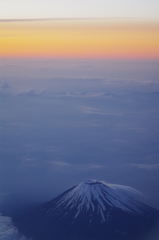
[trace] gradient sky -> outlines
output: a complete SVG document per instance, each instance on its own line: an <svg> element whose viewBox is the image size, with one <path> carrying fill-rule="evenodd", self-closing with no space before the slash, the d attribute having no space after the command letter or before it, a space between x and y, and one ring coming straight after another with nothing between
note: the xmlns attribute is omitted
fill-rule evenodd
<svg viewBox="0 0 159 240"><path fill-rule="evenodd" d="M157 0L135 1L120 1L114 0L110 2L101 0L72 1L70 0L66 1L62 0L58 1L40 1L32 0L26 1L14 0L0 1L0 15L1 19L0 24L0 53L1 57L24 57L79 58L133 59L159 59L159 19L158 15L159 4ZM29 21L37 18L40 21ZM41 19L53 19L48 21Z"/></svg>
<svg viewBox="0 0 159 240"><path fill-rule="evenodd" d="M90 58L123 59L159 59L159 25L155 22L134 21L112 20L53 20L51 21L1 21L0 24L0 46L1 44L0 53L2 57L38 57L69 58Z"/></svg>
<svg viewBox="0 0 159 240"><path fill-rule="evenodd" d="M155 19L159 19L159 4L158 0L138 0L140 1L134 0L114 0L110 1L102 0L60 0L56 1L48 0L43 1L41 0L26 0L28 1L20 0L0 0L0 19L19 19L52 18L115 18L136 18Z"/></svg>
<svg viewBox="0 0 159 240"><path fill-rule="evenodd" d="M70 187L86 179L91 178L117 184L128 185L142 192L145 197L145 202L159 209L159 113L159 16L158 12L159 6L159 0L145 0L138 1L124 0L120 1L90 0L81 1L75 0L44 1L30 0L0 0L0 101L1 105L0 126L1 169L0 176L0 191L3 202L15 199L20 201L48 201Z"/></svg>

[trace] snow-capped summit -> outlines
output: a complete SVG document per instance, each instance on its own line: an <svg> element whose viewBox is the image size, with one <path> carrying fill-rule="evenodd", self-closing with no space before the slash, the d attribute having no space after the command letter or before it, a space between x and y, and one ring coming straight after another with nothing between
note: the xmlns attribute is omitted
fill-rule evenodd
<svg viewBox="0 0 159 240"><path fill-rule="evenodd" d="M143 214L143 208L135 199L136 195L141 194L134 189L129 187L123 186L118 185L108 184L102 181L98 181L90 179L92 180L85 181L76 186L57 201L54 209L50 205L50 209L46 212L51 215L54 211L63 206L64 209L67 209L67 213L62 217L64 217L72 210L70 209L76 208L77 210L75 214L74 218L77 218L80 213L89 211L92 212L96 211L100 213L101 217L101 223L106 221L105 217L105 213L109 214L110 210L114 207L121 209L128 212L132 214Z"/></svg>
<svg viewBox="0 0 159 240"><path fill-rule="evenodd" d="M95 240L98 239L117 240L142 239L141 236L145 232L153 227L159 219L159 215L158 211L138 201L136 196L142 195L132 187L110 184L103 181L87 180L73 187L54 199L41 205L40 207L34 209L29 213L23 214L21 218L16 221L21 232L29 232L28 237L32 237L36 240L48 239L46 240L56 239L65 240L63 239L72 240L76 239L83 240L91 239Z"/></svg>

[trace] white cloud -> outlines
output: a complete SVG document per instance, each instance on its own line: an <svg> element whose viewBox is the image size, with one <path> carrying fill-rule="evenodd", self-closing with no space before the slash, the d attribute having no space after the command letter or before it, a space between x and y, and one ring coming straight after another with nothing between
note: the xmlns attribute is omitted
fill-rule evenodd
<svg viewBox="0 0 159 240"><path fill-rule="evenodd" d="M1 216L0 214L0 239L3 240L27 240L27 238L25 237L20 235L16 227L14 226L12 221L10 217L6 216Z"/></svg>
<svg viewBox="0 0 159 240"><path fill-rule="evenodd" d="M29 89L23 91L18 94L20 96L37 96L44 95L46 91L43 87L43 90L42 88L40 92L36 92L33 88L29 88Z"/></svg>
<svg viewBox="0 0 159 240"><path fill-rule="evenodd" d="M90 107L83 107L82 109L84 113L89 114L94 114L101 115L105 115L105 113L99 109Z"/></svg>
<svg viewBox="0 0 159 240"><path fill-rule="evenodd" d="M56 146L48 146L47 148L47 152L56 152L58 149L58 147Z"/></svg>
<svg viewBox="0 0 159 240"><path fill-rule="evenodd" d="M81 171L89 171L94 170L101 169L105 168L105 166L97 164L89 163L91 164L71 164L66 162L52 161L49 163L52 164L53 168L53 170L66 171L73 171L71 170L76 171L76 170Z"/></svg>
<svg viewBox="0 0 159 240"><path fill-rule="evenodd" d="M95 108L84 106L82 107L81 107L83 112L87 114L100 115L115 116L120 116L124 114L121 113L107 112L100 110L102 109Z"/></svg>
<svg viewBox="0 0 159 240"><path fill-rule="evenodd" d="M142 195L142 193L133 188L129 186L121 185L113 184L105 183L104 181L104 183L113 189L119 192L120 193L125 193L123 194L127 193L129 196L136 197L141 197Z"/></svg>
<svg viewBox="0 0 159 240"><path fill-rule="evenodd" d="M114 95L110 94L95 92L65 92L61 93L55 96L62 97L71 97L86 98L97 98L99 97L111 99L114 97L112 96Z"/></svg>
<svg viewBox="0 0 159 240"><path fill-rule="evenodd" d="M7 82L1 82L0 85L1 89L3 89L3 90L7 89L11 87Z"/></svg>
<svg viewBox="0 0 159 240"><path fill-rule="evenodd" d="M159 164L130 164L131 167L134 167L142 169L151 170L159 169Z"/></svg>
<svg viewBox="0 0 159 240"><path fill-rule="evenodd" d="M8 93L8 91L11 87L12 86L7 83L8 82L1 81L0 82L0 93L4 93L2 94Z"/></svg>

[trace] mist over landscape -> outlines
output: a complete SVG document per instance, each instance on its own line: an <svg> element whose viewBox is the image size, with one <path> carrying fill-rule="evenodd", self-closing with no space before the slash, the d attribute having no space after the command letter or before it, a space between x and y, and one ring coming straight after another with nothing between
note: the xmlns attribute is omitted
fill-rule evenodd
<svg viewBox="0 0 159 240"><path fill-rule="evenodd" d="M159 185L159 160L158 146L159 142L158 127L158 100L159 96L158 73L158 62L127 61L103 61L102 65L96 61L58 61L49 60L45 61L27 60L19 62L9 60L10 64L1 61L1 86L1 201L18 202L47 201L51 199L76 184L84 180L91 179L103 180L109 183L128 185L143 193L143 200L152 206L159 209L158 201L159 197L158 189ZM57 61L60 69L55 69ZM67 64L67 73L64 69Z"/></svg>

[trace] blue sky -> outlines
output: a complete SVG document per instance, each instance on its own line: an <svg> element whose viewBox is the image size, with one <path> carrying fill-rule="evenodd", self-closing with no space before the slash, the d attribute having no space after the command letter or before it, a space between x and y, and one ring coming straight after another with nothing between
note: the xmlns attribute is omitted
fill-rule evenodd
<svg viewBox="0 0 159 240"><path fill-rule="evenodd" d="M0 5L0 19L17 19L52 18L143 18L149 20L159 19L159 4L158 0L119 0L121 1L115 0L110 1L100 0L61 0L57 1L45 0L47 1L39 0L30 0L26 1L22 0L1 0Z"/></svg>

